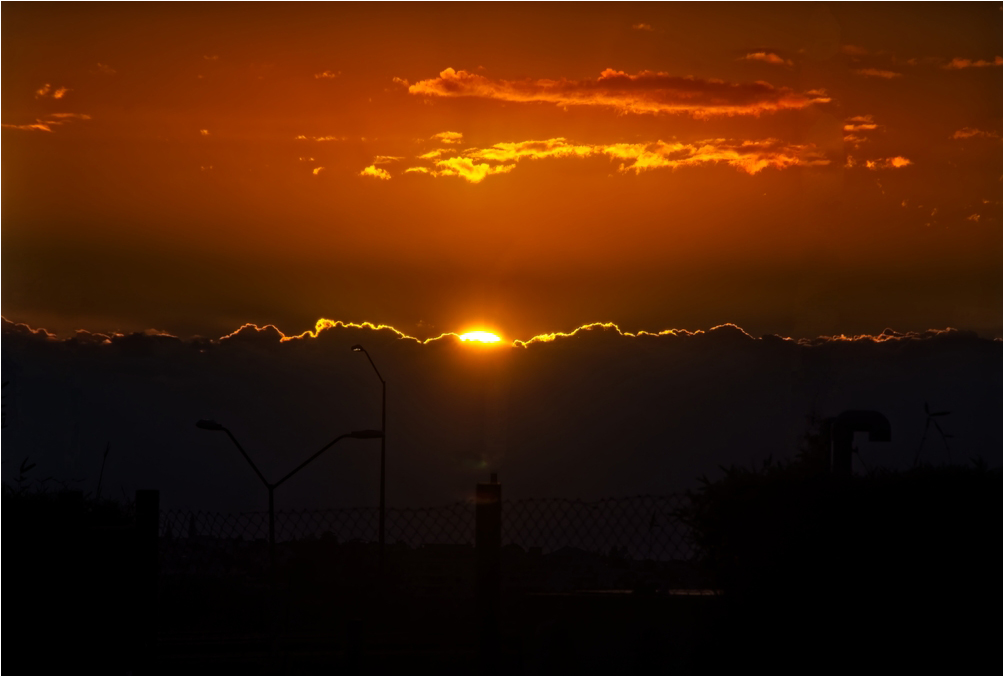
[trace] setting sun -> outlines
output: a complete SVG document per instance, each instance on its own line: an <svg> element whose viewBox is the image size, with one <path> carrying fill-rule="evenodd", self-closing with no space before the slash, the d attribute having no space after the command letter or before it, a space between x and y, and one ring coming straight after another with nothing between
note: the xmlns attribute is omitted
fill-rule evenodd
<svg viewBox="0 0 1004 677"><path fill-rule="evenodd" d="M486 343L496 343L501 341L500 337L492 333L483 331L474 331L459 335L460 341L468 341Z"/></svg>

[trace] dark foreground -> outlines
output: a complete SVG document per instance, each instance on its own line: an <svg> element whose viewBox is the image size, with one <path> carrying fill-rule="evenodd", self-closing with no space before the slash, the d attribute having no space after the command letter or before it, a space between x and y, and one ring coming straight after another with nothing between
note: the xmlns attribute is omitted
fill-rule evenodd
<svg viewBox="0 0 1004 677"><path fill-rule="evenodd" d="M548 553L511 546L499 548L498 607L485 594L481 551L471 545L389 546L382 568L377 545L322 537L279 545L273 582L266 543L237 546L194 535L165 537L141 509L150 496L137 494L136 512L82 502L81 496L5 497L3 674L989 674L1001 671L1000 588L1001 481L999 470L942 470L837 480L793 466L763 473L734 472L696 499L687 519L705 555L700 562L634 559L617 549L602 553L566 548Z"/></svg>

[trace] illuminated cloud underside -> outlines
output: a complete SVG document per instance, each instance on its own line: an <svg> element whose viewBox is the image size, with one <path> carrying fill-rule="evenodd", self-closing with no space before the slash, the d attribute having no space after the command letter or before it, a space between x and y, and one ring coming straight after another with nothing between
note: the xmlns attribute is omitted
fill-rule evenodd
<svg viewBox="0 0 1004 677"><path fill-rule="evenodd" d="M812 144L787 144L774 139L754 141L737 141L714 139L689 144L659 141L652 143L625 143L601 145L575 144L561 137L542 141L504 142L485 148L468 149L458 156L442 159L442 151L424 154L418 158L434 162L432 168L412 167L404 171L440 176L456 176L477 184L491 175L511 172L519 161L567 158L605 157L619 163L617 170L622 173L703 165L724 163L753 175L766 168L783 169L794 166L818 166L831 164L829 160ZM372 166L362 172L370 175Z"/></svg>
<svg viewBox="0 0 1004 677"><path fill-rule="evenodd" d="M475 73L447 68L436 78L419 81L409 86L408 91L415 95L446 97L478 97L514 102L536 102L551 103L561 106L598 106L609 107L625 113L682 113L702 118L724 115L757 115L785 109L797 109L831 100L820 92L797 93L787 87L775 87L766 82L738 83L673 76L662 72L644 71L633 75L607 68L596 80L530 79L516 81L496 80Z"/></svg>

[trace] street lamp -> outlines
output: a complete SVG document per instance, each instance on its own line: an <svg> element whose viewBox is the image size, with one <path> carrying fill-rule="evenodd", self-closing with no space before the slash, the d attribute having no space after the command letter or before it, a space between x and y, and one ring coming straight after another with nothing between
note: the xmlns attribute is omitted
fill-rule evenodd
<svg viewBox="0 0 1004 677"><path fill-rule="evenodd" d="M365 354L369 361L382 385L382 407L381 430L380 483L379 510L379 521L378 532L380 569L383 573L384 563L385 523L385 492L386 426L386 382L381 375L371 357L362 345L356 344L351 347L352 352L361 352Z"/></svg>
<svg viewBox="0 0 1004 677"><path fill-rule="evenodd" d="M269 516L269 548L271 584L274 591L276 583L275 547L274 490L318 457L329 448L344 438L366 439L383 438L383 432L375 430L362 430L340 435L326 445L276 482L270 484L228 428L213 420L200 419L195 425L202 430L226 432L245 459L268 490Z"/></svg>

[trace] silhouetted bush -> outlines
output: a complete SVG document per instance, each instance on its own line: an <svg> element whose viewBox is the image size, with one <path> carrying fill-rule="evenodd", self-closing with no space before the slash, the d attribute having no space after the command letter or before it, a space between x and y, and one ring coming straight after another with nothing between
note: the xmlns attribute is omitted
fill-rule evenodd
<svg viewBox="0 0 1004 677"><path fill-rule="evenodd" d="M843 668L829 664L825 671L914 672L902 662L916 661L920 672L939 671L937 664L946 666L946 672L982 672L977 666L963 667L974 654L999 647L999 638L981 647L997 629L983 620L985 598L999 594L1002 475L983 466L920 467L904 472L874 471L862 476L840 477L828 473L809 455L787 463L765 463L759 468L730 467L718 481L702 480L702 488L689 494L690 503L680 515L690 525L695 546L732 608L735 636L762 648L784 637L784 660L800 661L808 656L827 656ZM867 647L886 664L854 665L861 657L852 647Z"/></svg>
<svg viewBox="0 0 1004 677"><path fill-rule="evenodd" d="M142 613L154 600L136 593L140 588L133 524L135 518L132 505L114 501L86 500L79 491L10 491L3 492L5 580L16 594L7 609L13 611L13 621L5 628L5 639L18 648L4 660L4 672L64 674L123 673L137 670L135 652Z"/></svg>

